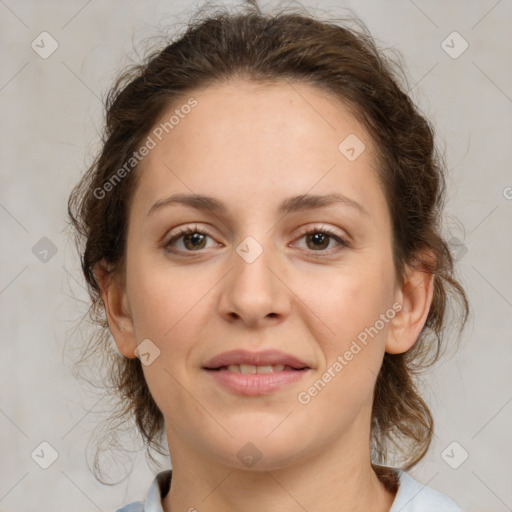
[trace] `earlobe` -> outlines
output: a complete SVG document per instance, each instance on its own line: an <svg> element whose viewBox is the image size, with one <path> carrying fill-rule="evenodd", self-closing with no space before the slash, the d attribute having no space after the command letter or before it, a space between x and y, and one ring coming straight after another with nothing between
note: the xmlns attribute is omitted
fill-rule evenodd
<svg viewBox="0 0 512 512"><path fill-rule="evenodd" d="M391 322L386 345L386 352L392 354L397 354L405 352L414 346L424 326L428 316L432 302L434 290L434 274L424 271L416 269L410 269L408 277L404 284L398 292L397 300L402 304L402 308L395 316Z"/></svg>
<svg viewBox="0 0 512 512"><path fill-rule="evenodd" d="M136 357L134 351L137 346L132 318L126 291L125 285L114 272L112 266L102 260L96 264L94 271L95 276L101 290L101 294L109 326L119 351L126 357L132 358Z"/></svg>

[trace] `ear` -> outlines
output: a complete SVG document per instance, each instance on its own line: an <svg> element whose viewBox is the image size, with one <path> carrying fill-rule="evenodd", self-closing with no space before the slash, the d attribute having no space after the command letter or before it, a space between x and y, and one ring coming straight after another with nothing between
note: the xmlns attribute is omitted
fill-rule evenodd
<svg viewBox="0 0 512 512"><path fill-rule="evenodd" d="M388 339L386 345L386 352L392 354L397 354L405 352L414 346L425 324L429 312L433 297L434 289L434 274L424 271L415 269L408 267L406 279L402 287L397 290L395 300L402 304L402 308L395 316L390 323L390 328L388 332ZM427 261L433 266L435 261L435 256L430 250L423 253L423 259Z"/></svg>
<svg viewBox="0 0 512 512"><path fill-rule="evenodd" d="M126 357L131 358L136 358L134 351L137 346L133 323L127 297L125 283L118 275L113 272L113 267L102 260L95 265L94 272L95 276L100 288L109 326L112 333L119 352Z"/></svg>

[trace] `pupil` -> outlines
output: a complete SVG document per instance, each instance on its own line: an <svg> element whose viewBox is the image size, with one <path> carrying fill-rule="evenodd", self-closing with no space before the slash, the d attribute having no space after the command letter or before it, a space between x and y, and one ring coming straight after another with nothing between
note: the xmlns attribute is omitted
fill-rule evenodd
<svg viewBox="0 0 512 512"><path fill-rule="evenodd" d="M204 245L204 237L205 236L200 233L192 233L194 234L190 234L185 237L185 244L189 249L193 249L202 248ZM203 242L201 245L197 244L197 242ZM187 242L191 242L190 244Z"/></svg>
<svg viewBox="0 0 512 512"><path fill-rule="evenodd" d="M313 240L314 246L316 249L321 248L325 248L328 244L328 238L325 234L321 233L316 233L308 236L308 242ZM321 244L317 244L318 241Z"/></svg>

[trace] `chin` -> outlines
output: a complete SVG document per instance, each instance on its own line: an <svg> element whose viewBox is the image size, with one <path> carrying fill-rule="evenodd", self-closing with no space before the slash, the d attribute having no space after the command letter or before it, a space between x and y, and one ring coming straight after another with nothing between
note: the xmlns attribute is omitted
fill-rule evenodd
<svg viewBox="0 0 512 512"><path fill-rule="evenodd" d="M213 457L223 461L227 465L234 468L255 471L271 471L289 467L305 456L306 450L297 448L309 446L306 440L300 440L287 429L278 432L279 428L275 430L255 428L253 423L252 428L248 428L243 435L236 435L225 442L217 444L214 449L215 453ZM274 421L273 428L277 425Z"/></svg>

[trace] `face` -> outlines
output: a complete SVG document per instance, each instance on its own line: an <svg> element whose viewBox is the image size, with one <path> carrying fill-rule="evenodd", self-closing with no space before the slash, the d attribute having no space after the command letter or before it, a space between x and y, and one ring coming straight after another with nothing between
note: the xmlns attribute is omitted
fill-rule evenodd
<svg viewBox="0 0 512 512"><path fill-rule="evenodd" d="M130 206L125 282L122 298L128 326L115 337L120 351L131 357L140 342L144 373L152 394L164 416L171 455L186 453L238 467L249 466L247 457L260 458L257 469L273 469L344 447L347 457L368 449L373 388L385 352L389 347L399 291L393 266L391 223L387 203L375 171L376 149L370 137L342 103L311 86L283 83L260 87L242 81L211 86L190 94L198 103L167 132L153 131L155 145L141 163L139 183ZM243 351L231 359L211 360L230 351ZM166 122L180 105L174 105L161 118ZM192 200L177 201L177 194L191 196ZM210 197L210 201L193 201L198 195ZM253 366L235 366L253 361Z"/></svg>

